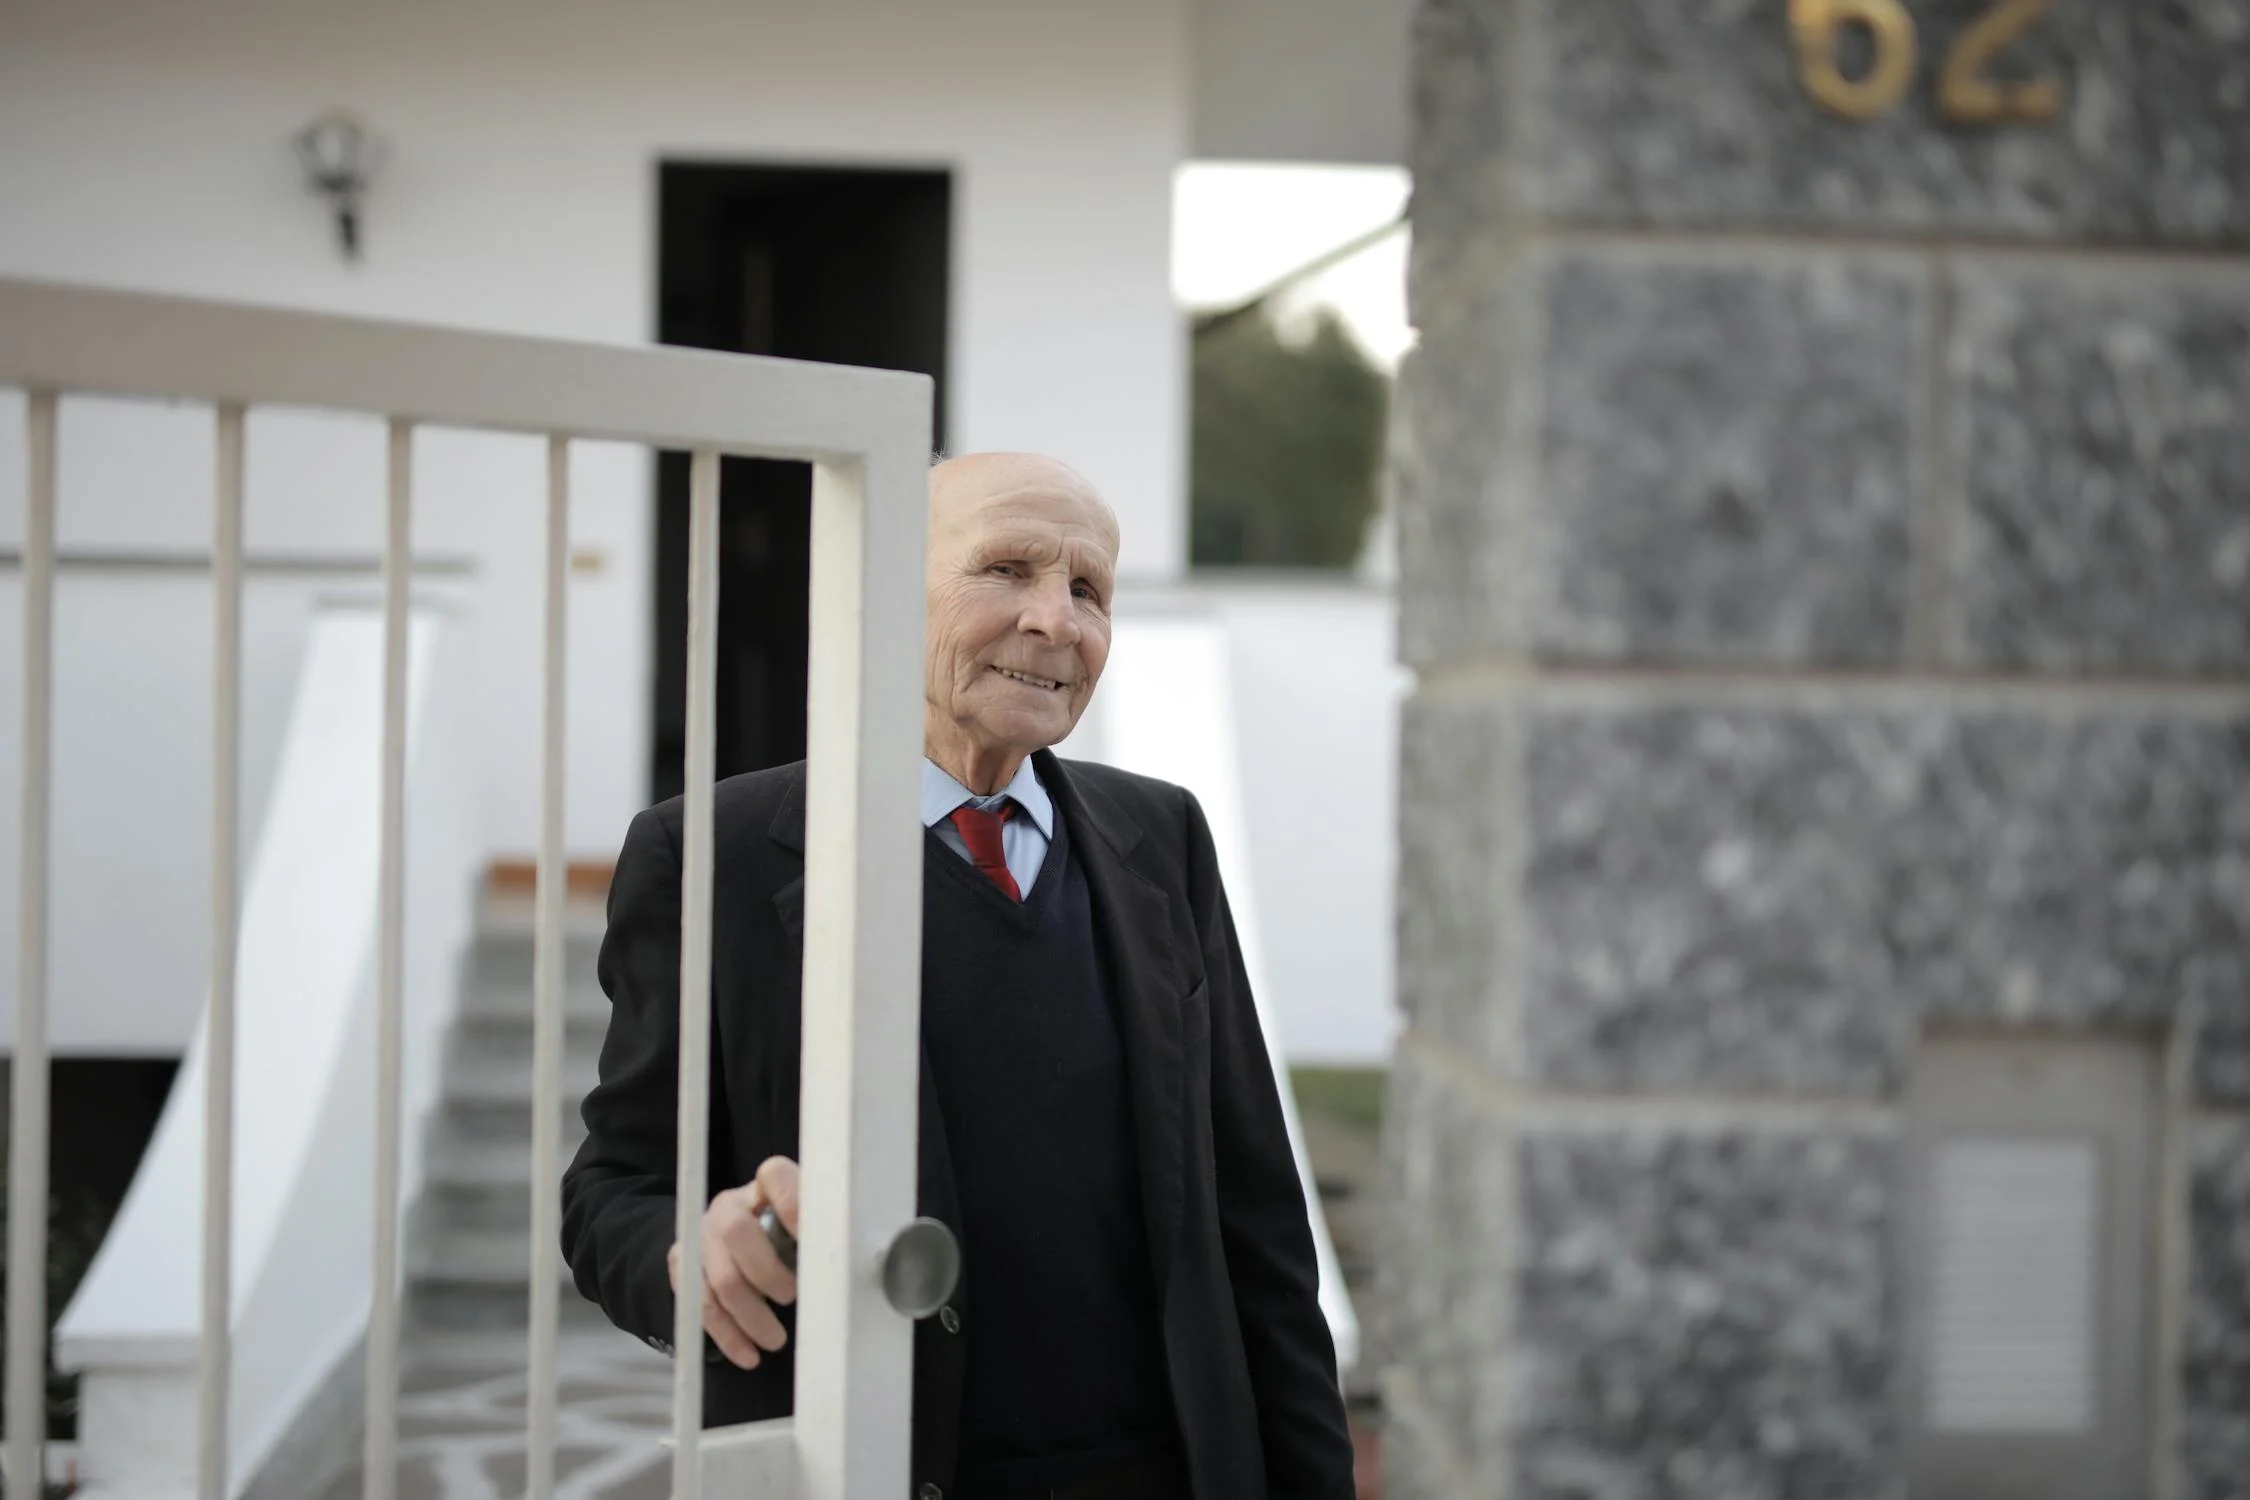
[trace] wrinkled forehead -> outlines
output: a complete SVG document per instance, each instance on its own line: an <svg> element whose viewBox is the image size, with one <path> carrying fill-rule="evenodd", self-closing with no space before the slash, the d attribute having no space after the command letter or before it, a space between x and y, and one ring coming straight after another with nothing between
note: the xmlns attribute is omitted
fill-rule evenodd
<svg viewBox="0 0 2250 1500"><path fill-rule="evenodd" d="M1115 515L1086 480L1061 464L1033 461L991 465L932 475L929 543L934 556L1009 544L1020 550L1070 553L1112 567L1119 542Z"/></svg>

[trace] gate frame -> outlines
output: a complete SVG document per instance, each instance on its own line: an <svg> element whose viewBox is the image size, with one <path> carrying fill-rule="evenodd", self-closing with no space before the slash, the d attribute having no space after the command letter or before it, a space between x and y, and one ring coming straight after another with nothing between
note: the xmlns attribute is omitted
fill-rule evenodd
<svg viewBox="0 0 2250 1500"><path fill-rule="evenodd" d="M718 458L726 455L806 460L814 466L809 687L799 1337L795 1425L736 1430L703 1453L700 1358L675 1359L674 1496L698 1500L706 1480L739 1473L743 1454L783 1452L787 1500L891 1500L908 1487L912 1325L884 1301L878 1274L885 1245L913 1216L918 1049L923 560L933 387L927 376L710 352L547 340L0 278L0 384L26 390L34 423L27 533L25 836L20 853L26 917L12 1150L43 1163L47 1146L44 929L49 872L47 825L56 398L87 394L213 404L239 485L241 421L250 407L308 408L371 415L393 424L385 604L393 677L402 672L413 428L436 425L547 436L558 473L564 444L579 437L690 450L697 479L691 506L687 816L683 884L679 1192L683 1283L698 1284L707 1151ZM398 1203L379 1201L396 1165L399 1059L381 1049L376 1268L370 1323L368 1497L388 1500L395 1478ZM205 1299L199 1495L220 1500L226 1487L227 1320L224 1296ZM13 1420L41 1409L46 1324L36 1278L11 1278L6 1401ZM383 880L388 909L403 882L403 693L386 693ZM539 910L541 1063L558 1051L560 903L543 890ZM555 1293L533 1284L532 1433L552 1432ZM37 1173L10 1174L11 1262L41 1264L45 1237ZM560 599L548 599L545 799L560 799ZM216 1268L231 1258L231 1160L218 1156L205 1182L205 1248ZM378 1017L387 1037L401 1016L397 922L385 916ZM7 1461L17 1489L36 1487L42 1423L10 1420ZM239 632L230 628L231 552L221 549L220 681L239 674ZM547 578L559 579L567 486L552 478ZM214 1075L205 1124L215 1140L232 1131L231 1079ZM700 1348L700 1299L678 1298L675 1347ZM560 870L561 819L542 817L540 870ZM213 1024L232 1024L230 972L214 961ZM560 1082L541 1067L535 1110L556 1111ZM233 889L232 849L221 849L216 885ZM236 705L215 703L228 733Z"/></svg>

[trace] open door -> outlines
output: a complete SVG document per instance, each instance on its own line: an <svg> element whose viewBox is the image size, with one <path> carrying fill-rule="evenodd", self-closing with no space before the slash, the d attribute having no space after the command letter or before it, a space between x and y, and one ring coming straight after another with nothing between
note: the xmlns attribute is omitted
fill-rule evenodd
<svg viewBox="0 0 2250 1500"><path fill-rule="evenodd" d="M948 171L701 161L664 161L657 172L658 239L657 340L668 345L921 373L934 380L935 431L944 431L949 308L952 178ZM720 777L791 762L806 755L810 476L806 464L733 456L721 463L716 751ZM686 560L689 458L676 450L657 457L650 787L653 801L680 794L685 721Z"/></svg>

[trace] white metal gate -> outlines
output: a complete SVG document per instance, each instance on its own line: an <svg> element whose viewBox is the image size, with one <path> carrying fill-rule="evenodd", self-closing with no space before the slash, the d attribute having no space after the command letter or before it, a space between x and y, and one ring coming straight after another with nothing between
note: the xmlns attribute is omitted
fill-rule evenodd
<svg viewBox="0 0 2250 1500"><path fill-rule="evenodd" d="M533 1203L528 1495L546 1500L554 1486L562 1036L564 705L569 443L583 437L689 450L692 455L678 1182L682 1285L699 1286L708 1112L718 463L722 454L809 460L814 467L805 907L801 1235L795 1420L701 1434L701 1359L675 1361L673 1495L689 1500L711 1489L796 1500L892 1500L908 1491L911 1323L884 1299L883 1257L914 1212L921 852L918 806L926 463L932 388L926 377L744 356L560 342L0 280L0 382L29 394L19 987L10 1130L8 1266L43 1266L49 1125L46 978L53 593L58 401L78 393L210 403L217 422L212 926L204 1215L198 1500L226 1496L241 593L246 411L258 406L374 414L390 422L384 604L386 626L374 1280L368 1342L365 1463L367 1500L391 1500L397 1465L406 658L414 432L427 425L543 434L549 441L535 1054ZM38 1494L44 1417L44 1278L16 1273L7 1283L6 1482L10 1495ZM674 1347L700 1349L700 1298L678 1297Z"/></svg>

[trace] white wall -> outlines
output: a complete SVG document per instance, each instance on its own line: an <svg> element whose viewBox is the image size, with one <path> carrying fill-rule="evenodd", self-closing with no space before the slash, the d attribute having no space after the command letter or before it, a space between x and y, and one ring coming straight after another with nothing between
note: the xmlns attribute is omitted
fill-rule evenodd
<svg viewBox="0 0 2250 1500"><path fill-rule="evenodd" d="M1281 1051L1295 1063L1375 1064L1387 1059L1396 1030L1393 912L1398 707L1409 679L1394 661L1395 608L1389 589L1349 582L1237 574L1204 575L1183 584L1121 589L1111 672L1127 667L1139 626L1182 618L1213 621L1225 638L1241 816L1255 898L1264 1006ZM1116 722L1133 708L1123 699L1104 701L1103 688L1063 754L1104 760L1149 737L1148 727ZM1198 787L1187 781L1204 799L1236 800L1232 789ZM1160 695L1141 695L1151 714L1172 708ZM1164 727L1168 736L1197 733L1190 723Z"/></svg>
<svg viewBox="0 0 2250 1500"><path fill-rule="evenodd" d="M1394 926L1397 727L1406 679L1393 650L1395 606L1389 592L1338 585L1247 581L1209 585L1230 638L1253 872L1259 884L1269 971L1283 1007L1284 1043L1292 1060L1374 1063L1388 1059L1395 1030Z"/></svg>
<svg viewBox="0 0 2250 1500"><path fill-rule="evenodd" d="M1198 158L1403 165L1408 137L1408 65L1415 0L1198 0L1194 25L1192 148Z"/></svg>
<svg viewBox="0 0 2250 1500"><path fill-rule="evenodd" d="M11 1L0 9L0 272L604 340L645 341L654 326L654 171L660 157L947 166L956 172L950 447L1050 449L1085 469L1124 516L1128 573L1172 577L1184 558L1184 352L1168 288L1170 172L1187 151L1187 0L834 0L815 6L776 0L489 0L337 7L262 0ZM534 847L539 447L530 441L430 433L419 458L418 545L476 559L484 834L496 854ZM581 856L608 857L646 792L651 539L647 457L626 449L580 454L574 539L600 566L574 579L571 846ZM203 414L134 415L65 409L63 538L65 546L192 550L208 535L209 440ZM369 553L380 539L381 436L372 423L271 415L252 432L249 531L252 550ZM359 109L394 150L366 206L366 263L340 263L322 205L305 194L287 140L310 116L335 104ZM20 536L20 421L0 403L0 547ZM0 617L0 659L15 651L14 617Z"/></svg>
<svg viewBox="0 0 2250 1500"><path fill-rule="evenodd" d="M257 1469L304 1400L363 1333L371 1290L373 1214L365 1167L374 1157L380 706L384 635L378 609L320 609L308 625L263 831L246 864L240 963L230 1424L236 1484ZM200 1271L194 1225L202 1202L204 1040L200 1029L119 1216L57 1327L57 1364L84 1373L79 1439L90 1496L185 1495L194 1475L196 1360ZM442 1038L453 1016L483 851L463 833L474 791L463 676L445 610L418 610L410 632L406 946L403 971L401 1204L413 1203L422 1179L421 1124L437 1093Z"/></svg>
<svg viewBox="0 0 2250 1500"><path fill-rule="evenodd" d="M1253 873L1243 791L1248 769L1236 736L1234 671L1227 624L1216 611L1137 612L1117 620L1108 666L1100 690L1106 705L1098 730L1100 760L1192 789L1208 828L1270 1065L1280 1082L1280 1106L1296 1169L1310 1202L1316 1188L1286 1067L1290 1055L1279 1011L1286 998L1272 980L1262 916L1264 889ZM1312 1221L1320 1304L1334 1337L1339 1368L1348 1371L1359 1362L1359 1325L1323 1214Z"/></svg>
<svg viewBox="0 0 2250 1500"><path fill-rule="evenodd" d="M50 1029L52 1046L62 1055L179 1055L201 1012L208 969L212 620L210 583L193 572L69 568L58 579L50 901ZM313 617L326 600L378 597L375 575L254 572L244 585L242 849L255 848ZM0 571L0 851L0 954L15 952L21 729L21 574ZM417 583L421 597L460 600L470 580L432 576ZM13 984L0 989L0 1039L13 1039L15 997ZM452 627L451 650L472 661L471 622L462 617Z"/></svg>

